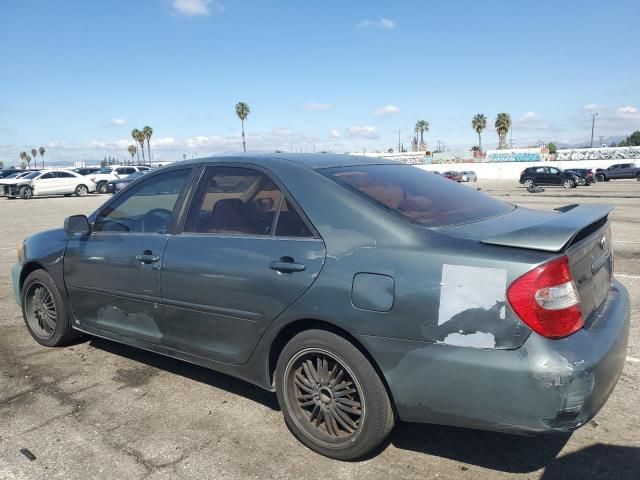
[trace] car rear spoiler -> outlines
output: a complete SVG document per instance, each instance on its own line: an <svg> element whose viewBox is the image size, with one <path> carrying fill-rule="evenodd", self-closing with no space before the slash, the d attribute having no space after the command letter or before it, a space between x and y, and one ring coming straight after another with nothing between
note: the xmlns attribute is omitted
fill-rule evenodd
<svg viewBox="0 0 640 480"><path fill-rule="evenodd" d="M490 237L481 240L483 244L538 250L550 252L559 252L563 250L584 230L595 225L594 231L606 222L608 214L616 207L612 205L597 204L599 205L569 205L556 209L559 213L552 218L539 224Z"/></svg>

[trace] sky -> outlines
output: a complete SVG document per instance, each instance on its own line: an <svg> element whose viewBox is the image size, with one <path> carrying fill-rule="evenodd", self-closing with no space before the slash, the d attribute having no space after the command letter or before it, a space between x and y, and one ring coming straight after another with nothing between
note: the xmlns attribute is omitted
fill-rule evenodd
<svg viewBox="0 0 640 480"><path fill-rule="evenodd" d="M489 126L482 135L484 148L495 146L498 138L492 125L498 112L509 112L513 121L513 143L520 146L549 142L573 143L589 141L592 113L597 113L595 138L629 134L640 127L639 0L579 1L566 0L410 1L369 0L365 1L121 0L0 0L0 161L18 165L18 152L44 146L50 162L101 160L106 155L126 159L131 129L149 125L154 129L151 145L154 162L242 150L240 123L233 108L237 101L246 101L252 110L245 124L248 151L370 151L397 148L398 138L408 147L416 120L425 119L431 124L425 138L431 150L441 141L449 148L470 148L478 139L470 124L473 114L485 113Z"/></svg>

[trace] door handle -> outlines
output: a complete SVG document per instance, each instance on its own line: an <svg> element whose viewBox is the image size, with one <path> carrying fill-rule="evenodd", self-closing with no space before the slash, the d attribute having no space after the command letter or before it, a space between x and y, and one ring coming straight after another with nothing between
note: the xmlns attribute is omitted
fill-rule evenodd
<svg viewBox="0 0 640 480"><path fill-rule="evenodd" d="M147 254L142 254L135 257L137 261L146 264L154 263L159 261L160 260L160 256L159 255Z"/></svg>
<svg viewBox="0 0 640 480"><path fill-rule="evenodd" d="M270 268L277 271L286 273L305 271L306 265L294 262L293 258L289 257L281 257L278 261L274 261L269 264Z"/></svg>

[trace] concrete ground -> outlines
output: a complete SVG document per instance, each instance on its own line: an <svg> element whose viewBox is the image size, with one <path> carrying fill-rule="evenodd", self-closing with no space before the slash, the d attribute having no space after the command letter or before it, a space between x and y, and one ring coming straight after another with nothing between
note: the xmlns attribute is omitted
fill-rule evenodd
<svg viewBox="0 0 640 480"><path fill-rule="evenodd" d="M618 480L640 478L640 417L636 408L640 402L640 182L620 181L569 190L549 187L544 193L529 194L512 181L481 181L471 186L519 205L547 209L572 203L611 203L617 206L612 214L616 275L632 295L632 326L627 362L615 392L595 419L569 437L532 438L429 425L399 424L378 454L360 462L340 463L317 455L297 442L285 427L274 395L235 379L199 367L102 340L90 339L66 348L41 348L27 333L20 310L13 302L8 269L15 259L15 247L27 234L62 225L64 217L76 213L88 213L104 202L104 197L34 199L29 201L0 199L0 474L0 478L179 478L355 478L380 479L397 478L492 479L515 478L574 479L609 478ZM25 447L37 458L31 462L19 451Z"/></svg>

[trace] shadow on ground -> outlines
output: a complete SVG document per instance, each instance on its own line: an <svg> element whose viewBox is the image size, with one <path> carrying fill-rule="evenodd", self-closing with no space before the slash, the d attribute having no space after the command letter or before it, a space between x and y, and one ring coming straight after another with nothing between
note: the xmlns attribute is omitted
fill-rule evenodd
<svg viewBox="0 0 640 480"><path fill-rule="evenodd" d="M249 383L216 371L186 362L114 342L97 338L90 338L89 345L97 349L128 358L134 361L196 381L252 400L274 410L280 410L275 395Z"/></svg>
<svg viewBox="0 0 640 480"><path fill-rule="evenodd" d="M407 423L399 422L385 445L392 444L397 448L452 460L469 465L461 467L463 471L473 466L509 473L529 473L544 469L541 480L561 480L603 478L621 480L640 478L640 448L596 444L557 458L571 435L528 437L445 426ZM280 410L274 394L236 378L185 362L106 340L92 338L88 343L93 347L162 370L247 398L275 410ZM384 446L371 456L376 456ZM147 372L151 377L156 372Z"/></svg>

